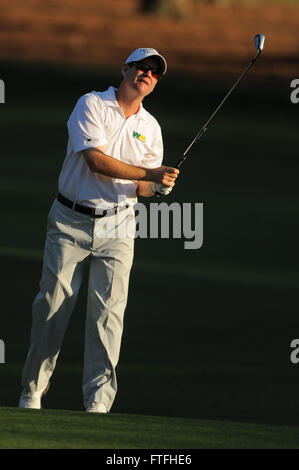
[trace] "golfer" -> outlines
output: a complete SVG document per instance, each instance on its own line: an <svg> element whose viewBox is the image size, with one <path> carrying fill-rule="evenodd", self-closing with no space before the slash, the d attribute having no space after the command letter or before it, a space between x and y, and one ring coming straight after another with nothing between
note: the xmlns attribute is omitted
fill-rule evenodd
<svg viewBox="0 0 299 470"><path fill-rule="evenodd" d="M162 166L163 146L160 126L152 115L144 109L142 103L144 98L153 91L159 79L167 72L166 60L153 48L139 48L129 56L122 68L122 80L117 90L112 86L103 92L89 92L79 99L67 123L69 135L67 153L59 176L58 193L49 212L40 291L33 302L30 346L22 374L22 391L19 407L41 409L41 399L48 389L67 326L74 307L85 270L89 270L89 277L86 322L83 381L84 406L87 412L106 413L111 409L117 390L117 382L115 370L119 357L123 325L123 318L127 300L129 277L133 259L135 219L133 206L137 201L137 194L148 198L156 193L167 195L172 189L179 172L176 168Z"/></svg>

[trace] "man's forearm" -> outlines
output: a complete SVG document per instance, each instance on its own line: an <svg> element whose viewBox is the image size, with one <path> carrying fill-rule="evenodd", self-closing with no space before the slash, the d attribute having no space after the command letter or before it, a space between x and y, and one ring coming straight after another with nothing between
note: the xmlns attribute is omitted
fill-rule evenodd
<svg viewBox="0 0 299 470"><path fill-rule="evenodd" d="M129 180L153 182L159 184L165 185L169 187L173 187L175 183L174 182L179 173L178 169L166 166L161 166L157 168L150 169L128 164L105 154L102 147L98 147L96 148L90 148L82 151L85 159L91 171L109 177Z"/></svg>
<svg viewBox="0 0 299 470"><path fill-rule="evenodd" d="M151 181L151 170L144 168L128 164L106 154L100 150L90 148L82 152L89 167L92 172L98 173L105 176L122 179L142 181Z"/></svg>

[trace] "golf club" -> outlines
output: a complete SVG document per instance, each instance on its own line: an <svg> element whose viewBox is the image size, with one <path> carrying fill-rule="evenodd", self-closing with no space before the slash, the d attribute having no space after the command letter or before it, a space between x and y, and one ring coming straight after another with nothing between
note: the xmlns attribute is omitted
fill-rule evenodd
<svg viewBox="0 0 299 470"><path fill-rule="evenodd" d="M254 39L255 46L257 50L257 54L255 56L246 68L242 74L229 91L215 110L208 120L204 125L191 143L187 148L177 163L175 168L179 168L183 162L186 158L188 153L194 144L200 140L203 135L206 131L209 125L216 114L223 105L229 96L243 77L244 77L260 55L264 45L265 37L263 34L257 34Z"/></svg>

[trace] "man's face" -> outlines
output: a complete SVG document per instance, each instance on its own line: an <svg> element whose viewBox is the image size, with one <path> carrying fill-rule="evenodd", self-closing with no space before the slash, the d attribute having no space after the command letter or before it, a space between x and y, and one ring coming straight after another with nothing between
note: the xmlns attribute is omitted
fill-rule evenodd
<svg viewBox="0 0 299 470"><path fill-rule="evenodd" d="M151 70L145 71L137 69L139 64L144 64L159 70L159 65L158 61L150 57L138 62L138 64L133 64L131 67L126 64L123 70L123 76L126 81L137 91L144 97L152 92L156 85L159 77L154 76Z"/></svg>

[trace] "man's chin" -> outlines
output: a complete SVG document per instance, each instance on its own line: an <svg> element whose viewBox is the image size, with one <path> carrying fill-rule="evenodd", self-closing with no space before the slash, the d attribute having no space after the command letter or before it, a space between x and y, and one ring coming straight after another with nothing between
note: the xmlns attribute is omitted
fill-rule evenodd
<svg viewBox="0 0 299 470"><path fill-rule="evenodd" d="M147 94L151 93L152 89L150 85L149 84L145 82L140 80L141 81L137 81L137 88L143 95L147 95Z"/></svg>

